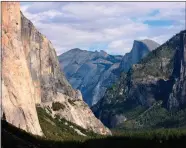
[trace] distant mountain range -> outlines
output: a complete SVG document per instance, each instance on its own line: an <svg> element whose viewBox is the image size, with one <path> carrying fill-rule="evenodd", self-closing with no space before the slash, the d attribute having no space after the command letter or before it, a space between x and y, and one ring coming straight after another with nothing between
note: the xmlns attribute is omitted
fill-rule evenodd
<svg viewBox="0 0 186 148"><path fill-rule="evenodd" d="M95 104L104 96L106 89L112 86L120 76L121 71L128 71L130 67L144 57L151 51L158 47L159 44L151 40L147 39L145 40L137 41L135 40L131 51L123 56L119 55L108 55L105 51L101 50L100 52L96 51L95 52L83 50L77 48L69 50L58 57L60 64L61 69L65 74L65 75L69 81L73 88L78 89L82 92L83 97L86 103L90 106Z"/></svg>

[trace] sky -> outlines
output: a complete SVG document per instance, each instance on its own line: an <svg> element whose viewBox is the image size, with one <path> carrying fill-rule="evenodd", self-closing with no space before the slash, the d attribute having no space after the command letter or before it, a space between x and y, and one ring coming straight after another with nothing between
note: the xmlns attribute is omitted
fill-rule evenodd
<svg viewBox="0 0 186 148"><path fill-rule="evenodd" d="M26 17L31 20L37 29L51 41L58 55L59 55L73 48L79 48L84 50L97 51L103 50L110 54L119 55L123 55L131 50L134 40L150 39L162 44L174 35L184 29L185 29L185 2L21 2L21 10Z"/></svg>

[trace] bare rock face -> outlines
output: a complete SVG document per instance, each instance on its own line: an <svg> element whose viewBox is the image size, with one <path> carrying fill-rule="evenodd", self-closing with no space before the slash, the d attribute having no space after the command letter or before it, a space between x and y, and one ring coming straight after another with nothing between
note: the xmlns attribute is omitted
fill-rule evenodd
<svg viewBox="0 0 186 148"><path fill-rule="evenodd" d="M152 40L146 39L144 40L134 40L133 45L133 46L130 52L125 54L122 59L121 63L120 64L120 71L122 71L126 72L130 69L132 65L137 63L143 58L150 52L157 48L159 45L159 44Z"/></svg>
<svg viewBox="0 0 186 148"><path fill-rule="evenodd" d="M78 100L83 100L82 94L80 90L76 90L76 92L75 99Z"/></svg>
<svg viewBox="0 0 186 148"><path fill-rule="evenodd" d="M69 121L74 123L88 130L93 131L96 133L104 135L111 135L111 133L109 129L105 127L104 126L101 122L101 121L96 118L89 107L88 106L83 100L79 99L75 99L60 93L57 93L57 95L55 99L55 101L50 101L43 103L42 102L42 107L46 109L46 110L50 110L49 112L53 117L57 116L60 118L64 118ZM61 107L55 107L55 104L59 104L57 105Z"/></svg>
<svg viewBox="0 0 186 148"><path fill-rule="evenodd" d="M172 92L169 96L168 102L167 105L169 109L177 108L180 107L184 107L186 103L186 33L184 33L180 35L180 44L182 45L179 50L176 51L176 58L175 58L173 75L175 78L175 84L173 85Z"/></svg>
<svg viewBox="0 0 186 148"><path fill-rule="evenodd" d="M20 128L37 135L42 135L42 131L40 127L36 111L35 104L36 96L34 92L35 89L32 81L23 49L23 46L21 40L21 25L20 8L19 3L15 2L2 2L2 109L7 121Z"/></svg>
<svg viewBox="0 0 186 148"><path fill-rule="evenodd" d="M90 110L86 104L82 100L81 92L73 89L66 79L61 71L55 50L49 40L39 32L37 30L32 23L20 12L19 3L17 2L13 3L8 2L3 4L3 68L3 111L7 121L33 134L42 135L42 132L38 121L35 104L41 104L45 108L47 104L51 104L57 100L62 101L65 105L69 102L77 101L82 102L79 104L74 104L74 106L70 108L66 108L64 111L60 111L61 113L53 111L52 117L59 113L61 118L65 118L72 122L77 124L87 129L90 129L100 134L110 134L110 131L95 117L91 111L88 115L84 110Z"/></svg>
<svg viewBox="0 0 186 148"><path fill-rule="evenodd" d="M60 110L61 113L57 112L57 113L60 117L65 118L69 121L75 123L80 126L86 129L90 129L97 133L102 134L110 134L110 131L106 128L104 126L93 114L87 105L83 102L82 93L78 90L74 90L71 86L66 79L64 75L60 70L60 68L56 53L51 43L47 38L37 31L37 30L34 26L31 21L30 21L22 15L21 16L22 23L21 34L22 40L24 47L24 51L27 58L27 62L31 75L36 90L35 92L41 99L36 100L37 103L42 103L46 108L45 104L51 104L57 100L59 101L66 97L69 99L64 101L65 105L69 103L68 101L72 102L76 100L81 100L81 105L77 104L70 108L66 108L64 111ZM55 116L56 112L53 112L53 116ZM86 110L88 110L89 114L86 113Z"/></svg>
<svg viewBox="0 0 186 148"><path fill-rule="evenodd" d="M23 44L25 55L27 60L27 64L29 68L34 85L36 89L35 93L37 93L41 99L42 100L36 100L37 103L50 101L54 99L57 92L60 92L73 98L74 98L76 93L72 88L68 82L60 71L59 64L56 58L57 56L55 50L52 45L50 41L35 28L31 21L26 18L22 13L21 16L21 37Z"/></svg>
<svg viewBox="0 0 186 148"><path fill-rule="evenodd" d="M66 77L69 81L73 88L78 89L82 92L83 98L86 103L90 106L97 103L104 95L105 91L109 87L116 81L117 77L116 73L113 71L116 70L119 66L120 61L121 63L122 56L118 55L110 55L105 52L105 51L101 50L100 52L96 51L94 52L90 51L82 50L78 48L74 48L62 54L58 57L60 64L61 70L64 71Z"/></svg>

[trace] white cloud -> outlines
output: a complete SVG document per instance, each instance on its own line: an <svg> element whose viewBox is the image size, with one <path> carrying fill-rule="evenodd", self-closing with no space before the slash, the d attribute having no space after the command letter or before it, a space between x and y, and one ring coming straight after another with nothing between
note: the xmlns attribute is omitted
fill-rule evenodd
<svg viewBox="0 0 186 148"><path fill-rule="evenodd" d="M76 47L87 49L89 49L91 45L98 44L107 44L106 51L111 54L124 54L129 51L132 47L133 40L138 39L150 38L160 43L164 42L185 27L185 17L184 12L185 6L184 2L114 2L70 2L40 2L28 3L22 2L21 9L24 15L31 20L41 33L45 34L52 42L58 53L59 54ZM166 22L162 25L153 25L143 23L148 20L148 21L168 21L172 23L166 23Z"/></svg>
<svg viewBox="0 0 186 148"><path fill-rule="evenodd" d="M132 43L134 41L128 40L116 40L111 42L110 42L108 46L108 50L109 48L108 52L110 52L112 54L120 54L124 55L125 53L130 52Z"/></svg>

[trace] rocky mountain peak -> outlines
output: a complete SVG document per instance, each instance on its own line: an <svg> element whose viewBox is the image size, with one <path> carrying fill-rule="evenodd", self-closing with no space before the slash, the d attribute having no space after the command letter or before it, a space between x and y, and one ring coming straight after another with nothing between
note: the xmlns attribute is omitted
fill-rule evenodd
<svg viewBox="0 0 186 148"><path fill-rule="evenodd" d="M104 50L100 50L100 55L104 57L108 56L108 55Z"/></svg>
<svg viewBox="0 0 186 148"><path fill-rule="evenodd" d="M151 40L147 40L148 39L144 40L140 40L142 41L135 40L133 44L132 51L131 49L132 59L132 63L136 63L149 52L153 50L159 46L159 44Z"/></svg>
<svg viewBox="0 0 186 148"><path fill-rule="evenodd" d="M123 58L120 64L120 71L122 71L127 72L132 65L137 63L143 58L150 52L155 49L160 45L154 41L153 41L149 39L144 39L146 40L134 40L132 48L130 52L125 54L123 57Z"/></svg>
<svg viewBox="0 0 186 148"><path fill-rule="evenodd" d="M147 46L150 51L151 49L151 51L155 49L159 46L160 46L160 44L150 39L145 39L140 41L142 42Z"/></svg>
<svg viewBox="0 0 186 148"><path fill-rule="evenodd" d="M73 52L79 52L84 51L79 48L74 48L68 51Z"/></svg>
<svg viewBox="0 0 186 148"><path fill-rule="evenodd" d="M141 46L141 49L143 46L144 50L146 47L148 51L149 49L151 51L155 49L159 46L161 45L156 42L150 39L144 39L142 40L134 40L133 44L133 48L136 46Z"/></svg>

